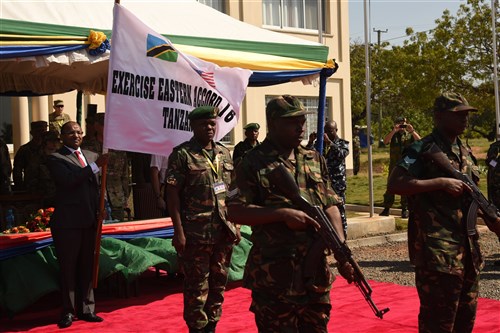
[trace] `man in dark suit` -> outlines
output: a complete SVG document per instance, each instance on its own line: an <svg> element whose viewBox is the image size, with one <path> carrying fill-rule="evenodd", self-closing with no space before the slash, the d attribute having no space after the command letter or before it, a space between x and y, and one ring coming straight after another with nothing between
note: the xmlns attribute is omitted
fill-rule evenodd
<svg viewBox="0 0 500 333"><path fill-rule="evenodd" d="M92 283L92 274L94 258L94 250L96 238L99 188L97 177L100 167L107 163L108 155L104 154L100 157L95 153L80 149L83 133L78 123L70 121L64 124L61 129L61 138L63 145L61 149L49 156L48 167L56 185L56 198L55 210L50 222L50 226L60 268L61 287L63 312L58 325L62 329L71 326L75 313L79 319L91 322L102 322L102 318L95 315L95 306Z"/></svg>

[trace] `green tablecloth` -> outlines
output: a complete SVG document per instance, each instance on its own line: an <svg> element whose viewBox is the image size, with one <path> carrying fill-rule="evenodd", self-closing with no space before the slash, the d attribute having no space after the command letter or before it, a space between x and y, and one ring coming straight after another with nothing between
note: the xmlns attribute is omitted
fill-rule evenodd
<svg viewBox="0 0 500 333"><path fill-rule="evenodd" d="M14 257L0 262L0 307L7 311L9 315L13 315L38 300L42 296L59 289L58 278L59 269L53 245L41 250L31 253ZM153 238L149 237L129 240L128 242L112 238L102 238L99 267L99 281L119 272L128 282L132 281L149 268L155 266L171 274L177 272L177 258L175 250L170 239ZM234 249L231 261L229 280L236 281L242 278L243 270L251 245L249 240L250 228L243 226L242 231L243 239Z"/></svg>

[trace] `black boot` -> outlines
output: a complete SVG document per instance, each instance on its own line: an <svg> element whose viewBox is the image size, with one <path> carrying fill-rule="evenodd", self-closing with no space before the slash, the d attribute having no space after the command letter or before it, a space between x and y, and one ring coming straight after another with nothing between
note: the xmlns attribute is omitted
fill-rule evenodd
<svg viewBox="0 0 500 333"><path fill-rule="evenodd" d="M194 328L189 327L189 333L204 333L205 331L204 329L200 329Z"/></svg>
<svg viewBox="0 0 500 333"><path fill-rule="evenodd" d="M217 324L217 322L211 322L209 321L205 327L204 329L204 333L215 333L215 329Z"/></svg>
<svg viewBox="0 0 500 333"><path fill-rule="evenodd" d="M378 215L381 216L389 216L389 214L390 208L384 208L384 210Z"/></svg>

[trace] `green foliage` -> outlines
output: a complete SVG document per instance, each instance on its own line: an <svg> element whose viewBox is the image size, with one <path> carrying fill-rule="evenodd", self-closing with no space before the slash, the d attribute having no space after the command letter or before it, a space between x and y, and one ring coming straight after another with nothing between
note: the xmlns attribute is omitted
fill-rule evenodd
<svg viewBox="0 0 500 333"><path fill-rule="evenodd" d="M432 109L434 99L443 91L450 90L462 93L470 103L478 108L479 112L471 117L471 128L466 132L466 137L487 137L494 138L495 116L492 56L491 10L486 0L470 0L463 4L454 16L447 9L436 22L436 28L426 32L416 32L410 27L406 29L409 39L401 46L392 46L387 43L379 45L372 45L370 54L371 84L372 128L376 128L379 120L378 113L382 110L382 127L385 134L391 130L394 118L404 114L422 136L428 134L432 128ZM365 54L364 45L355 42L351 44L351 87L353 124L365 124L366 113L365 92ZM497 42L500 42L500 23L497 18Z"/></svg>

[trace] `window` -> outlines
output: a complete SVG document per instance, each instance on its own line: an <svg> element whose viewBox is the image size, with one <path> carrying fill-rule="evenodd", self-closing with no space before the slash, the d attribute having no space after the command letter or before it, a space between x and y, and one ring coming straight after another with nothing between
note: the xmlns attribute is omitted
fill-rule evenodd
<svg viewBox="0 0 500 333"><path fill-rule="evenodd" d="M263 0L263 21L264 25L273 26L283 28L293 28L314 30L318 30L317 10L318 0ZM325 12L326 8L325 1L321 1L322 7L322 13L323 31L325 31Z"/></svg>
<svg viewBox="0 0 500 333"><path fill-rule="evenodd" d="M224 11L226 10L225 5L225 0L198 0L198 2L199 2L215 9L223 13L227 13Z"/></svg>
<svg viewBox="0 0 500 333"><path fill-rule="evenodd" d="M217 142L220 142L227 145L232 143L232 135L234 130L232 130L228 133Z"/></svg>

